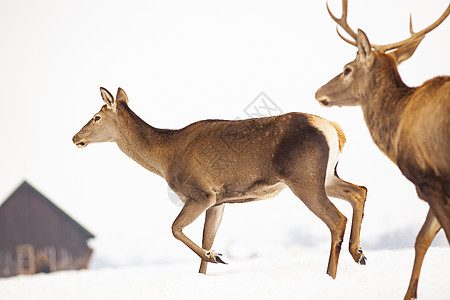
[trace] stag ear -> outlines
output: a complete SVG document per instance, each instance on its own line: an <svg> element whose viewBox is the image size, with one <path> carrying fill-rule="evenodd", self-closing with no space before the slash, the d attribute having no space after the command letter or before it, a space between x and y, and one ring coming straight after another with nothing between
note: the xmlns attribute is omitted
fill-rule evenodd
<svg viewBox="0 0 450 300"><path fill-rule="evenodd" d="M100 87L100 89L101 95L108 108L115 109L116 104L114 98L110 92L106 89L102 87Z"/></svg>
<svg viewBox="0 0 450 300"><path fill-rule="evenodd" d="M358 50L358 56L357 56L361 62L365 64L369 67L371 66L374 60L374 55L372 52L371 45L368 39L366 34L360 29L358 29L357 34L357 41L356 39Z"/></svg>
<svg viewBox="0 0 450 300"><path fill-rule="evenodd" d="M119 87L117 91L116 100L116 101L120 101L124 102L128 104L128 99L127 95L123 89Z"/></svg>
<svg viewBox="0 0 450 300"><path fill-rule="evenodd" d="M390 54L394 59L397 63L397 65L410 58L414 53L418 46L424 38L425 36L424 34L423 36L417 39L417 40L401 46L396 50L390 53Z"/></svg>

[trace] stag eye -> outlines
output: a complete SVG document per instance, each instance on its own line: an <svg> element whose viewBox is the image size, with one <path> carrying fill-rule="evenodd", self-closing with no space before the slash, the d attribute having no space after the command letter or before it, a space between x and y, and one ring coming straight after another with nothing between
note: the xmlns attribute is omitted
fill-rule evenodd
<svg viewBox="0 0 450 300"><path fill-rule="evenodd" d="M94 119L94 121L98 121L102 118L99 116L95 116Z"/></svg>
<svg viewBox="0 0 450 300"><path fill-rule="evenodd" d="M351 73L352 71L353 70L349 67L347 67L345 68L343 73L345 74L343 75L347 75Z"/></svg>

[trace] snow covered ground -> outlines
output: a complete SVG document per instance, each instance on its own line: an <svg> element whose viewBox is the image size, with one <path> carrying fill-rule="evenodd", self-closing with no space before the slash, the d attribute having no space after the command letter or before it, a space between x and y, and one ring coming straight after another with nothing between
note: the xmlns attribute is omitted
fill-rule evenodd
<svg viewBox="0 0 450 300"><path fill-rule="evenodd" d="M367 266L360 266L354 263L344 247L341 254L337 279L333 280L325 274L328 256L326 249L298 248L287 251L280 257L272 255L249 259L230 261L230 265L210 265L208 275L204 276L197 273L198 261L194 258L187 262L175 262L165 264L64 272L23 276L0 280L0 300L65 299L109 299L218 299L346 299L402 299L408 283L414 254L413 249L365 251L369 259ZM430 249L425 260L419 285L419 299L446 300L450 299L450 252L448 247L436 247Z"/></svg>

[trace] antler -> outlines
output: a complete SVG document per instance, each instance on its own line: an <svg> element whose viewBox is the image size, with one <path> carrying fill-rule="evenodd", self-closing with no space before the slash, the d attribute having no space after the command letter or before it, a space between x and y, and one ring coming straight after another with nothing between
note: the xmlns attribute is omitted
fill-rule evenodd
<svg viewBox="0 0 450 300"><path fill-rule="evenodd" d="M416 33L413 31L412 22L412 17L410 14L410 24L409 24L411 36L408 38L402 41L395 43L379 46L375 47L373 44L374 49L385 52L391 50L396 49L406 44L412 43L424 38L426 34L430 32L440 25L449 15L450 13L450 3L449 5L442 15L441 15L439 19L437 20L432 24L426 28Z"/></svg>
<svg viewBox="0 0 450 300"><path fill-rule="evenodd" d="M342 3L342 14L341 18L337 18L332 14L330 8L329 10L328 2L326 2L326 6L329 14L334 21L342 28L356 41L357 34L350 27L347 22L347 11L348 5L347 0L343 0ZM339 33L338 28L337 26L336 28L339 36L345 41L356 46L356 43L353 42L345 38Z"/></svg>
<svg viewBox="0 0 450 300"><path fill-rule="evenodd" d="M402 41L385 45L379 45L371 44L372 48L379 51L384 52L391 50L396 49L404 45L416 42L419 40L424 38L426 34L430 32L440 25L450 14L450 4L439 19L432 24L426 28L416 33L413 31L412 22L412 17L410 14L410 22L409 27L411 35L410 37ZM332 19L354 39L354 42L348 39L341 35L337 27L336 29L338 34L343 40L352 45L357 46L356 41L356 34L350 27L347 22L347 9L348 5L347 0L342 0L342 17L340 18L335 17L331 12L327 2L327 9L329 14Z"/></svg>

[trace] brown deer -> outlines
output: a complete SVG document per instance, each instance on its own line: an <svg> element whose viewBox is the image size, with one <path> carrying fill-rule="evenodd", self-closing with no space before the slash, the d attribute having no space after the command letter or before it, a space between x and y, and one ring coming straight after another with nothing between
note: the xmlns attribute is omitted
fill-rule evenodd
<svg viewBox="0 0 450 300"><path fill-rule="evenodd" d="M417 237L415 245L415 260L410 282L405 299L416 298L418 281L421 267L426 252L435 236L442 226L450 242L450 76L440 76L427 81L422 86L410 88L401 79L397 69L398 65L410 57L428 32L439 26L450 13L450 5L436 22L419 32L414 33L410 18L410 28L411 36L406 40L392 44L379 46L370 43L365 33L359 29L356 34L347 23L347 0L342 0L342 17L337 19L326 5L332 19L352 37L354 41L349 40L338 33L341 38L358 48L356 59L346 65L341 73L317 91L316 98L323 106L361 106L367 126L375 143L399 168L405 177L415 184L419 197L429 203L430 208L424 224Z"/></svg>
<svg viewBox="0 0 450 300"><path fill-rule="evenodd" d="M316 215L329 227L332 240L327 273L335 279L340 250L347 219L331 202L328 196L344 199L352 205L353 215L349 251L357 263L365 264L366 259L360 246L360 230L367 191L365 187L352 184L339 179L335 169L346 138L338 124L313 115L293 113L272 117L233 121L217 120L207 120L194 123L180 130L157 129L144 122L129 108L127 94L119 87L116 99L105 89L100 87L102 97L106 105L73 137L73 141L80 149L92 143L115 142L124 153L148 170L164 178L170 187L184 202L184 206L172 225L173 236L182 242L201 258L200 273L206 274L207 263L225 263L224 257L210 250L223 214L225 203L241 203L272 198L287 186ZM183 234L182 230L206 211L202 247L197 245Z"/></svg>

